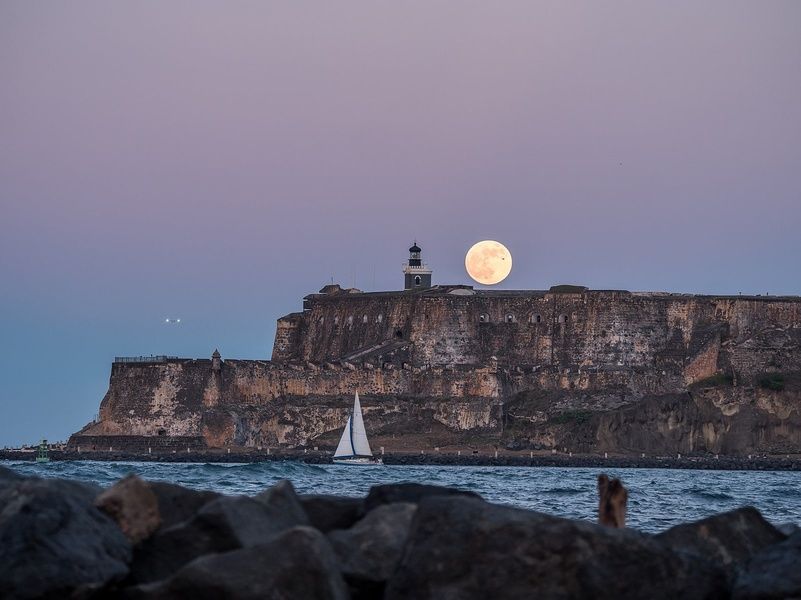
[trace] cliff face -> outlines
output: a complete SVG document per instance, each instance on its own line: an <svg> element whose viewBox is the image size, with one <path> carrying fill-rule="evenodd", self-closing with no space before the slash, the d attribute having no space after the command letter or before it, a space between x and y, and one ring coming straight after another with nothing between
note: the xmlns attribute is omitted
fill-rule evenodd
<svg viewBox="0 0 801 600"><path fill-rule="evenodd" d="M99 421L84 428L80 435L202 436L210 447L332 444L346 419L354 390L359 390L371 438L388 447L491 443L520 448L557 448L577 452L730 453L801 452L801 298L691 296L569 289L565 292L480 292L457 286L402 293L356 293L333 287L304 299L304 311L279 319L272 361L223 361L171 359L160 362L114 363L109 390L102 402Z"/></svg>

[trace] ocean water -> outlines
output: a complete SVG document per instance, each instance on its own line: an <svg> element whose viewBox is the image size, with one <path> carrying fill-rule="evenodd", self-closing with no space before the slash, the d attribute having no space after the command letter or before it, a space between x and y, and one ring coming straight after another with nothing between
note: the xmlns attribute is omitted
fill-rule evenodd
<svg viewBox="0 0 801 600"><path fill-rule="evenodd" d="M106 486L131 472L149 480L162 480L198 489L208 489L227 494L254 494L282 479L290 479L298 492L364 496L372 485L407 481L456 487L477 492L488 501L536 510L555 515L595 520L597 508L596 477L602 470L594 468L429 466L359 466L311 465L293 461L233 464L71 461L60 461L44 464L29 462L0 461L1 465L26 475L69 478L93 482ZM657 532L679 523L698 519L720 512L747 505L756 506L771 523L801 523L801 472L722 471L652 469L609 469L607 474L621 479L629 491L627 525L644 531Z"/></svg>

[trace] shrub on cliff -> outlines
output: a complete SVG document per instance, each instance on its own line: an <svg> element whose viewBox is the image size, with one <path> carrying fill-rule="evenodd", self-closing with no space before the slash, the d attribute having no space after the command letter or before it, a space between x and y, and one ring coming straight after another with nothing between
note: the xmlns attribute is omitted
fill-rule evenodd
<svg viewBox="0 0 801 600"><path fill-rule="evenodd" d="M785 389L785 383L784 378L781 374L771 373L772 374L767 374L759 379L758 383L763 389L767 389L773 391L781 391Z"/></svg>

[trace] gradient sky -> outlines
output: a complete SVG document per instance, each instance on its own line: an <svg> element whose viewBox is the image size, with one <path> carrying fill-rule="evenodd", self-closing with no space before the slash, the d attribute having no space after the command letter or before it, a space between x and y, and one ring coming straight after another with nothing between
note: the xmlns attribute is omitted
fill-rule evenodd
<svg viewBox="0 0 801 600"><path fill-rule="evenodd" d="M371 290L402 288L401 262L416 237L438 283L466 283L464 252L476 241L491 237L504 243L514 255L514 270L502 287L540 289L564 282L603 288L719 293L801 294L801 1L477 2L320 2L90 1L39 2L4 0L0 5L0 394L0 445L65 438L92 418L107 386L114 355L161 354L207 357L218 346L224 357L261 358L270 356L276 317L301 308L301 298L331 280ZM165 325L165 317L181 317L182 325Z"/></svg>

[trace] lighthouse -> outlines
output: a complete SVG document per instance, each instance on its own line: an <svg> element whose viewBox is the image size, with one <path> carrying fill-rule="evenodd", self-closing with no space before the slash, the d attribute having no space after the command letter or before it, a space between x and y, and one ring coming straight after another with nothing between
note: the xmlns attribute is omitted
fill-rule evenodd
<svg viewBox="0 0 801 600"><path fill-rule="evenodd" d="M408 263L403 266L404 280L404 290L410 290L431 287L431 283L432 271L428 266L422 263L421 254L421 250L416 241L409 249L409 256Z"/></svg>

